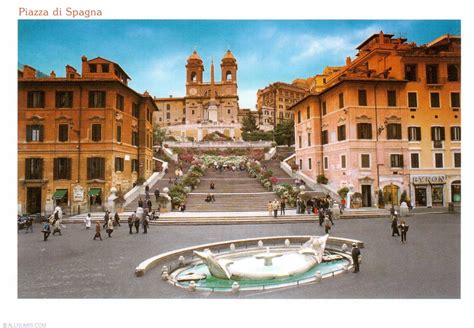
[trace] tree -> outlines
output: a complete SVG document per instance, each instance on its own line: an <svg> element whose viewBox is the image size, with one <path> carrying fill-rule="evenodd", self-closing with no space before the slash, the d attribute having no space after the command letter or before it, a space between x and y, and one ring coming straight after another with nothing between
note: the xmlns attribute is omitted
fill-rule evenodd
<svg viewBox="0 0 474 328"><path fill-rule="evenodd" d="M162 147L164 142L171 134L170 133L166 128L160 128L159 126L155 125L154 128L153 139L153 143L158 145Z"/></svg>
<svg viewBox="0 0 474 328"><path fill-rule="evenodd" d="M242 132L253 132L259 130L259 128L256 121L255 117L250 111L243 117L241 127Z"/></svg>
<svg viewBox="0 0 474 328"><path fill-rule="evenodd" d="M278 145L286 145L290 146L295 143L294 134L294 124L293 120L285 120L277 124L274 130L275 140L276 141Z"/></svg>

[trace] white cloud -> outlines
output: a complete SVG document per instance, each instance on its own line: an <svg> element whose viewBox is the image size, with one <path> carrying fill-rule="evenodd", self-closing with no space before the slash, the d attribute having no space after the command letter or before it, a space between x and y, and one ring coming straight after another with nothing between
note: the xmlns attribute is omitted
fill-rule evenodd
<svg viewBox="0 0 474 328"><path fill-rule="evenodd" d="M239 104L240 108L246 108L255 109L256 105L257 95L256 97L257 90L255 89L243 89L239 88L238 90L239 100Z"/></svg>

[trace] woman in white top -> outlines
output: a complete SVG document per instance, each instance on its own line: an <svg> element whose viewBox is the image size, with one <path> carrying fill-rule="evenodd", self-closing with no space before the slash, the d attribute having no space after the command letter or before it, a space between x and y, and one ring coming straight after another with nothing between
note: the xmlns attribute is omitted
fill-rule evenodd
<svg viewBox="0 0 474 328"><path fill-rule="evenodd" d="M91 227L91 219L90 214L88 214L84 221L85 223L85 228L88 229Z"/></svg>

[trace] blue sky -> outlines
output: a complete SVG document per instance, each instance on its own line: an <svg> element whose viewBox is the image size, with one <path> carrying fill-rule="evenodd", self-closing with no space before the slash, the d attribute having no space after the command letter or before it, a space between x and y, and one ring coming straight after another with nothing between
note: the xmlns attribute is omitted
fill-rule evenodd
<svg viewBox="0 0 474 328"><path fill-rule="evenodd" d="M60 76L64 76L65 65L71 65L81 71L81 55L86 55L89 59L99 56L118 62L131 77L130 86L139 92L146 90L156 97L183 96L185 91L185 66L187 57L196 49L205 63L205 81L209 80L210 64L212 57L217 65L227 49L231 49L239 65L237 73L241 108L255 108L257 90L275 81L289 82L299 77L305 78L321 72L325 66L343 65L347 56L355 57L355 47L372 34L382 31L407 38L409 42L424 44L445 33L460 35L461 25L459 20L386 20L382 21L360 20L73 20L19 20L18 53L18 62L30 65L47 74L53 70ZM220 69L216 66L216 79L220 79Z"/></svg>

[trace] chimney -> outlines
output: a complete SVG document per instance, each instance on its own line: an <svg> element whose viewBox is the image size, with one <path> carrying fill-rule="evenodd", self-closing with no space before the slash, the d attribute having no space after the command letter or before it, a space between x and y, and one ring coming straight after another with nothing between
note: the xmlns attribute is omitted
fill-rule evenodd
<svg viewBox="0 0 474 328"><path fill-rule="evenodd" d="M346 58L346 66L347 66L351 64L351 58L352 57L348 56Z"/></svg>
<svg viewBox="0 0 474 328"><path fill-rule="evenodd" d="M56 73L53 71L55 70L51 71L50 76L50 78L56 78Z"/></svg>
<svg viewBox="0 0 474 328"><path fill-rule="evenodd" d="M384 43L384 35L383 31L380 31L379 34L379 43L382 44Z"/></svg>

